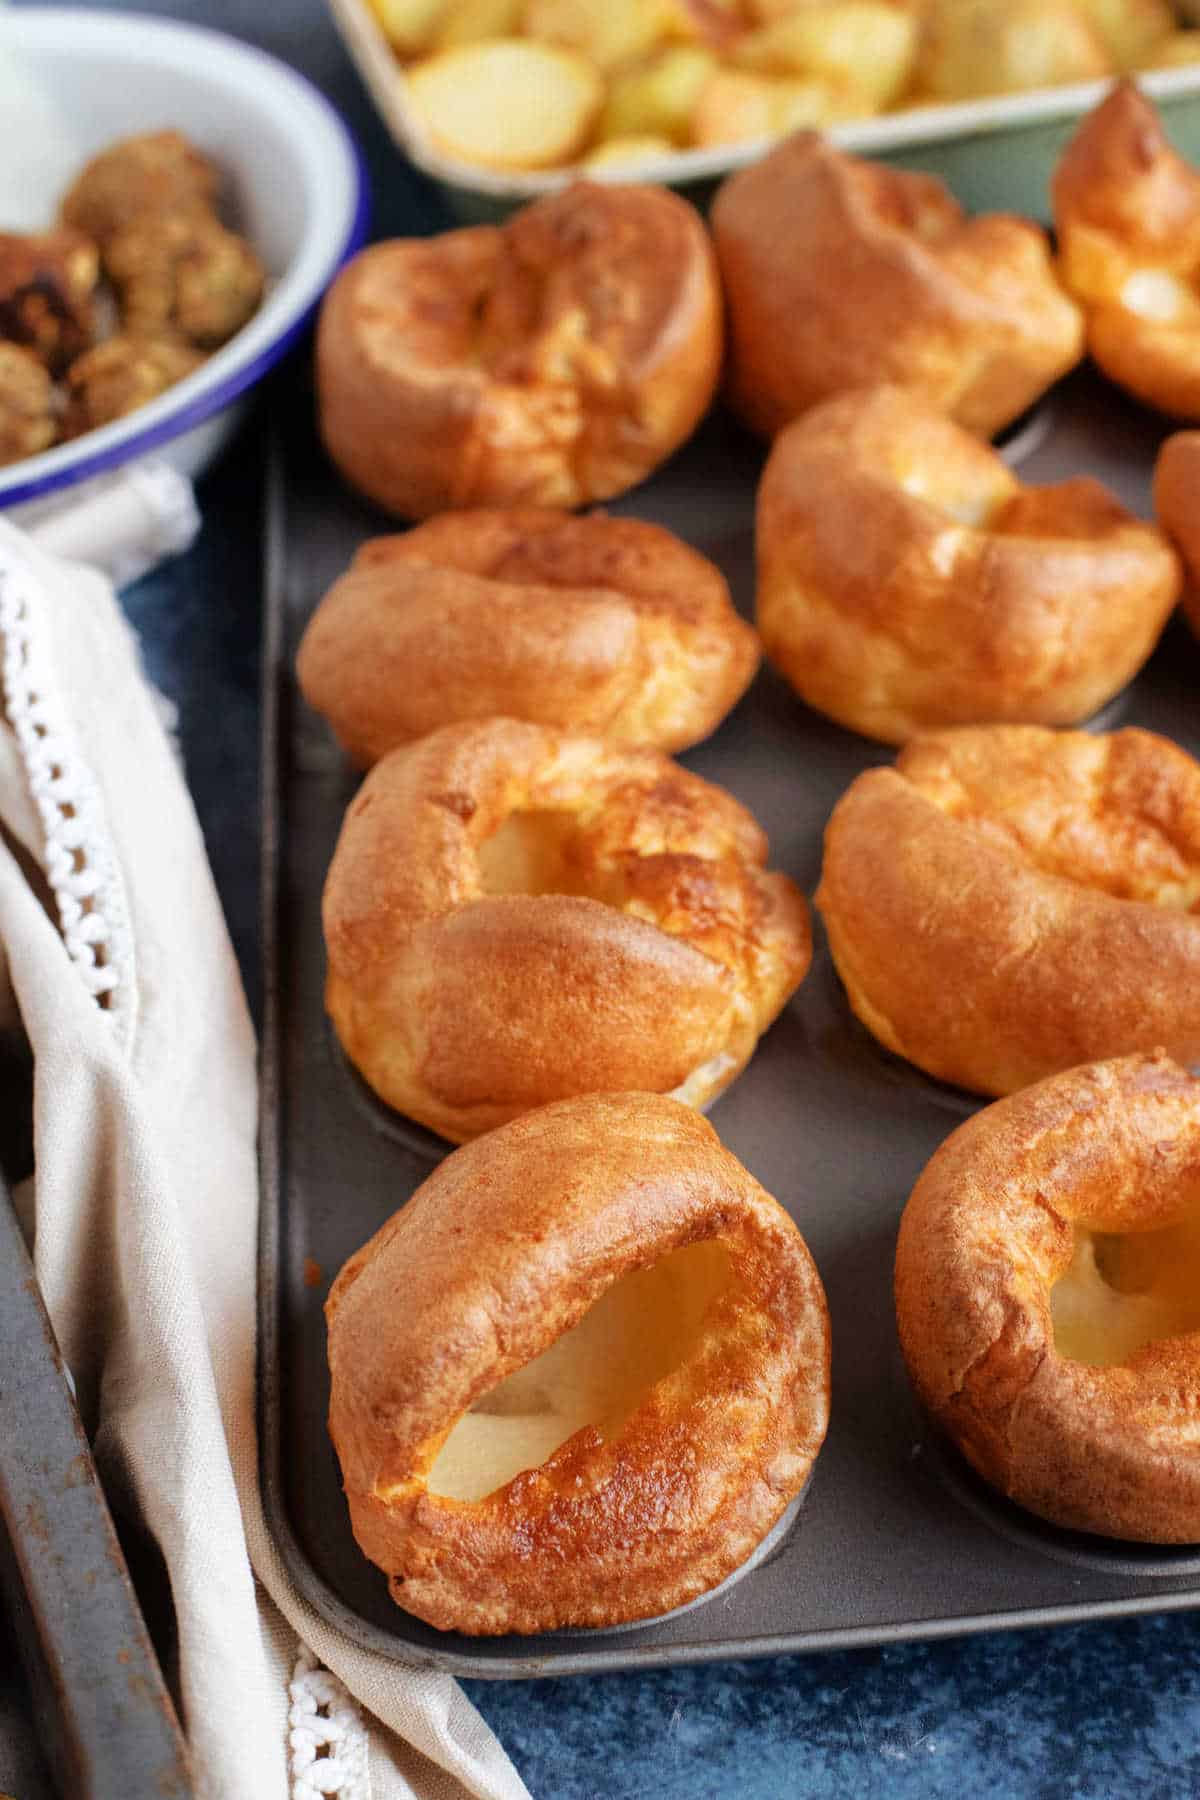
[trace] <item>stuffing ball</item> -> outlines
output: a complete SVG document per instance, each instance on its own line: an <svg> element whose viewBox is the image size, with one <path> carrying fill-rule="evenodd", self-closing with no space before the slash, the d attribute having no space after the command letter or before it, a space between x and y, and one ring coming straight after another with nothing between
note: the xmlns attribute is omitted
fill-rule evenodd
<svg viewBox="0 0 1200 1800"><path fill-rule="evenodd" d="M8 464L39 453L49 447L55 439L57 425L54 387L49 373L33 352L14 343L0 341L0 465Z"/></svg>

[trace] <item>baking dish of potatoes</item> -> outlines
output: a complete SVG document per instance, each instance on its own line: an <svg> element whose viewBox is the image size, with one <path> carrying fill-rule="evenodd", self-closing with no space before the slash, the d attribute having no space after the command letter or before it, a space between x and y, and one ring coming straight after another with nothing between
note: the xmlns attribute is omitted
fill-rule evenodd
<svg viewBox="0 0 1200 1800"><path fill-rule="evenodd" d="M491 217L582 172L609 180L668 182L700 193L790 131L820 128L845 148L940 174L972 208L1002 205L1037 214L1051 166L1071 126L1114 75L1136 74L1165 108L1186 149L1200 151L1200 37L1190 0L789 0L329 0L334 20L397 146L440 182L459 217Z"/></svg>
<svg viewBox="0 0 1200 1800"><path fill-rule="evenodd" d="M413 530L356 489L365 465L297 429L281 436L272 491L265 763L267 968L261 1313L264 1489L275 1535L302 1591L361 1642L406 1662L498 1678L706 1660L1197 1605L1200 1594L1200 1310L1194 1296L1200 1192L1200 647L1175 601L1193 603L1190 478L1199 441L1080 361L1091 323L1030 236L959 216L928 183L861 165L828 174L811 140L775 153L835 196L812 229L854 218L877 259L929 295L905 385L887 332L885 378L810 400L768 445L736 416L763 417L762 382L816 381L809 344L784 342L746 404L747 355L688 442L598 512L487 504L443 460L438 500ZM566 274L586 232L562 226L556 273L529 288L492 228L433 240L421 269L491 269L462 367L500 384L465 438L463 469L486 469L489 421L504 420L506 483L521 469L516 369L556 370L555 431L594 375L597 321ZM1016 268L1061 327L1021 361L1038 397L999 427ZM1135 90L1120 88L1084 129L1096 166L1113 173L1133 117L1144 152L1157 127ZM1186 183L1161 142L1151 166L1172 177L1173 329L1186 330ZM760 191L734 180L714 219L718 263L758 230ZM433 339L404 312L386 337L402 408ZM1165 268L1145 235L1122 240L1118 302L1145 325L1143 267ZM459 342L453 307L431 312L442 350ZM984 399L995 441L956 422ZM1081 231L1113 224L1090 186ZM1069 270L1086 297L1090 259L1074 244ZM1020 245L988 274L982 247ZM754 672L754 605L768 657Z"/></svg>

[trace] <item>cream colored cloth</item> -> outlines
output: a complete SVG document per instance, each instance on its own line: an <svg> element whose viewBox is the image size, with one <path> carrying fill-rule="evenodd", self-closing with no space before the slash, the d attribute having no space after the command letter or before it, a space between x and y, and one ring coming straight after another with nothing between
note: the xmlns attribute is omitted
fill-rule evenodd
<svg viewBox="0 0 1200 1800"><path fill-rule="evenodd" d="M527 1792L500 1746L455 1682L360 1650L320 1619L293 1589L264 1525L258 1490L254 1390L257 1174L255 1045L199 828L110 588L99 574L53 560L0 519L0 610L6 726L0 729L0 933L16 1003L35 1056L35 1176L25 1204L39 1277L111 1495L135 1506L164 1554L179 1630L178 1684L199 1794L207 1800L274 1800L334 1792L349 1800L475 1795L507 1800ZM330 1678L307 1673L306 1645L373 1717L370 1726ZM47 872L52 893L39 895L38 867Z"/></svg>

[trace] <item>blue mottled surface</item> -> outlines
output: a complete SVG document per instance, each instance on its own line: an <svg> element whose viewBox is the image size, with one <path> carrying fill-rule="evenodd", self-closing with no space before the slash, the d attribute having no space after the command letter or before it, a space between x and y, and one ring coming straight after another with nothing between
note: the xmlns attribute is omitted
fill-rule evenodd
<svg viewBox="0 0 1200 1800"><path fill-rule="evenodd" d="M1200 1793L1200 1619L1178 1614L1098 1625L702 1668L517 1685L469 1683L471 1696L506 1745L537 1800L635 1800L800 1800L939 1800L978 1794L1011 1800L1184 1800ZM257 996L259 433L253 422L232 454L202 488L205 530L194 551L128 592L126 606L141 635L150 674L179 704L187 768L248 985ZM214 24L252 39L306 68L350 117L368 149L380 230L421 229L439 220L429 188L397 166L318 0L180 0L135 8ZM14 1721L0 1693L0 1741Z"/></svg>
<svg viewBox="0 0 1200 1800"><path fill-rule="evenodd" d="M665 1800L841 1800L878 1795L889 1800L953 1800L964 1792L1014 1800L1180 1800L1200 1793L1200 1621L1180 1615L1089 1626L730 1665L524 1686L467 1683L471 1696L503 1740L538 1800L628 1800L653 1794Z"/></svg>

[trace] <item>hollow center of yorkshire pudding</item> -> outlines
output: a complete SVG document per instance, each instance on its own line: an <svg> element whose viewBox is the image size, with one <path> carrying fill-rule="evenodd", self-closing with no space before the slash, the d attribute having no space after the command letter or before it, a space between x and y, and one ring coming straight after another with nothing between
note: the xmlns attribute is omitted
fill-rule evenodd
<svg viewBox="0 0 1200 1800"><path fill-rule="evenodd" d="M531 811L512 813L492 835L480 843L476 852L482 892L492 895L529 895L566 894L606 900L611 898L603 874L584 856L582 836L576 816L569 812Z"/></svg>
<svg viewBox="0 0 1200 1800"><path fill-rule="evenodd" d="M475 1503L504 1485L521 1471L538 1467L578 1430L592 1424L608 1439L617 1433L653 1385L686 1363L702 1337L707 1309L731 1281L729 1254L718 1241L706 1241L669 1253L657 1263L618 1280L577 1323L534 1360L482 1396L450 1431L430 1471L426 1487L432 1495Z"/></svg>
<svg viewBox="0 0 1200 1800"><path fill-rule="evenodd" d="M1200 1211L1177 1224L1154 1231L1118 1235L1093 1232L1077 1225L1073 1262L1051 1291L1051 1307L1056 1349L1069 1359L1101 1367L1123 1363L1137 1350L1150 1343L1200 1330Z"/></svg>

